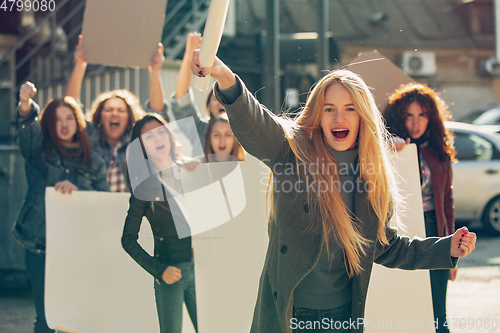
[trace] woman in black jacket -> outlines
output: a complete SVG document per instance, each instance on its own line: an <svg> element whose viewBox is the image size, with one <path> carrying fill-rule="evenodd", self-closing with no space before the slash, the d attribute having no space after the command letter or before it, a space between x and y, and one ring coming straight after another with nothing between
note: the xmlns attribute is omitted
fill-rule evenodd
<svg viewBox="0 0 500 333"><path fill-rule="evenodd" d="M178 194L182 194L180 178L181 157L176 148L174 134L164 119L156 114L148 114L136 123L133 129L127 158L129 176L133 193L130 198L130 205L126 219L122 239L122 245L125 250L135 261L155 278L154 288L161 333L180 333L182 329L182 304L185 303L195 329L197 329L196 301L193 254L190 237L180 238L178 234L180 228L189 228L182 214L182 202L172 198ZM154 236L154 256L150 256L137 242L140 226L144 216L148 219ZM173 215L177 214L175 224ZM167 203L167 198L171 198Z"/></svg>

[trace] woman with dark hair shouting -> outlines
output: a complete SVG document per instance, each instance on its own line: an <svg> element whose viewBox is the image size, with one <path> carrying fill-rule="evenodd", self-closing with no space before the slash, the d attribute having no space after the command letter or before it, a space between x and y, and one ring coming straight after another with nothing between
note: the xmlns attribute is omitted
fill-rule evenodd
<svg viewBox="0 0 500 333"><path fill-rule="evenodd" d="M35 333L53 332L47 325L45 317L44 295L46 222L45 217L45 190L46 186L52 186L58 191L69 194L77 190L86 190L109 191L109 187L106 181L106 169L104 161L96 153L91 151L89 140L86 130L86 124L82 110L72 97L57 98L49 102L40 114L38 105L31 99L36 93L36 88L29 81L21 86L18 114L19 118L19 148L25 160L26 175L28 182L28 192L23 206L14 228L13 233L19 241L26 249L26 267L32 288L36 312Z"/></svg>
<svg viewBox="0 0 500 333"><path fill-rule="evenodd" d="M132 184L132 191L129 208L125 222L122 238L122 245L126 252L142 267L155 278L154 289L160 328L160 333L181 333L183 305L185 303L193 325L197 330L196 297L194 275L193 251L191 245L191 237L180 238L178 232L179 222L175 223L173 214L182 214L182 210L172 205L183 205L173 200L166 201L166 197L172 197L183 193L180 177L180 168L185 167L189 170L190 166L183 163L183 159L177 148L174 134L165 120L159 115L151 113L135 123L131 137L130 147L139 142L139 156L135 156L129 150L127 159L129 166L132 160L142 159L148 161L150 168L154 169L151 175L136 186ZM154 256L150 256L141 246L138 242L138 236L143 217L147 218L151 227L154 238ZM129 167L129 179L134 182L136 178ZM186 217L180 216L184 221ZM149 173L147 169L143 172Z"/></svg>

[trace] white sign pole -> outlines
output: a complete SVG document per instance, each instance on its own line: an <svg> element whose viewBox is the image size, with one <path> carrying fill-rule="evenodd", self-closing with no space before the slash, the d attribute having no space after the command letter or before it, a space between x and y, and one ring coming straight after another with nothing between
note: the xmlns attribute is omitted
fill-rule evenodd
<svg viewBox="0 0 500 333"><path fill-rule="evenodd" d="M210 6L204 32L199 55L199 59L201 67L209 67L213 65L220 42L228 10L229 0L212 0ZM203 78L199 77L195 77L194 82L195 87L202 91L206 91L209 85L210 75Z"/></svg>

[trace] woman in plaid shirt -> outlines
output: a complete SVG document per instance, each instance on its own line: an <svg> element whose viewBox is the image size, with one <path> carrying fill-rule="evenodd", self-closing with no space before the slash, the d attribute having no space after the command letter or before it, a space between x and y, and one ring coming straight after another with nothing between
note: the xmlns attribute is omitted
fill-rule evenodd
<svg viewBox="0 0 500 333"><path fill-rule="evenodd" d="M120 89L101 93L92 104L87 129L92 149L98 152L106 162L107 168L107 180L112 192L131 192L126 179L126 152L133 125L146 114L137 97L128 90ZM160 75L160 71L164 60L163 45L159 44L158 49L149 66L150 90L149 100L146 106L146 111L160 113L168 122L167 111L167 105L164 101L163 90ZM70 96L78 100L87 65L85 50L82 45L82 36L80 35L74 56L75 65L65 91L65 96Z"/></svg>

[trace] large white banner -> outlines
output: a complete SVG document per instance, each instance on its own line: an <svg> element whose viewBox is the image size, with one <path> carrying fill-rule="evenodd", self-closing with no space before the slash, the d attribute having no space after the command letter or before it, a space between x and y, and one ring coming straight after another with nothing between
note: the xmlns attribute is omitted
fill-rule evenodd
<svg viewBox="0 0 500 333"><path fill-rule="evenodd" d="M130 194L77 191L68 196L47 187L46 195L47 239L45 306L48 325L64 332L103 333L115 332L146 333L159 331L154 296L153 277L141 268L122 248L121 240ZM224 200L224 209L229 210L233 218L228 222L211 230L193 236L199 332L248 332L250 326L267 245L267 227L265 213L265 192L268 169L253 157L247 155L247 160L238 164L243 178L246 203L244 207L228 198L227 206ZM144 218L138 242L152 255L153 251L152 235L148 221ZM224 183L228 196L235 191L234 186L242 181L231 174L221 180L214 178L214 184ZM183 333L195 332L184 310L183 323ZM217 162L211 167L213 175L217 173ZM219 193L220 187L215 186L214 193ZM208 191L206 186L199 191Z"/></svg>
<svg viewBox="0 0 500 333"><path fill-rule="evenodd" d="M375 264L372 273L367 298L365 323L367 332L384 332L398 330L408 332L427 332L431 333L435 331L433 324L433 313L429 274L428 270L407 271L396 269L391 269ZM405 147L397 156L395 160L400 177L400 186L406 202L406 210L401 215L401 220L405 226L405 230L397 230L400 234L412 237L417 236L425 238L425 228L416 145L412 144Z"/></svg>

